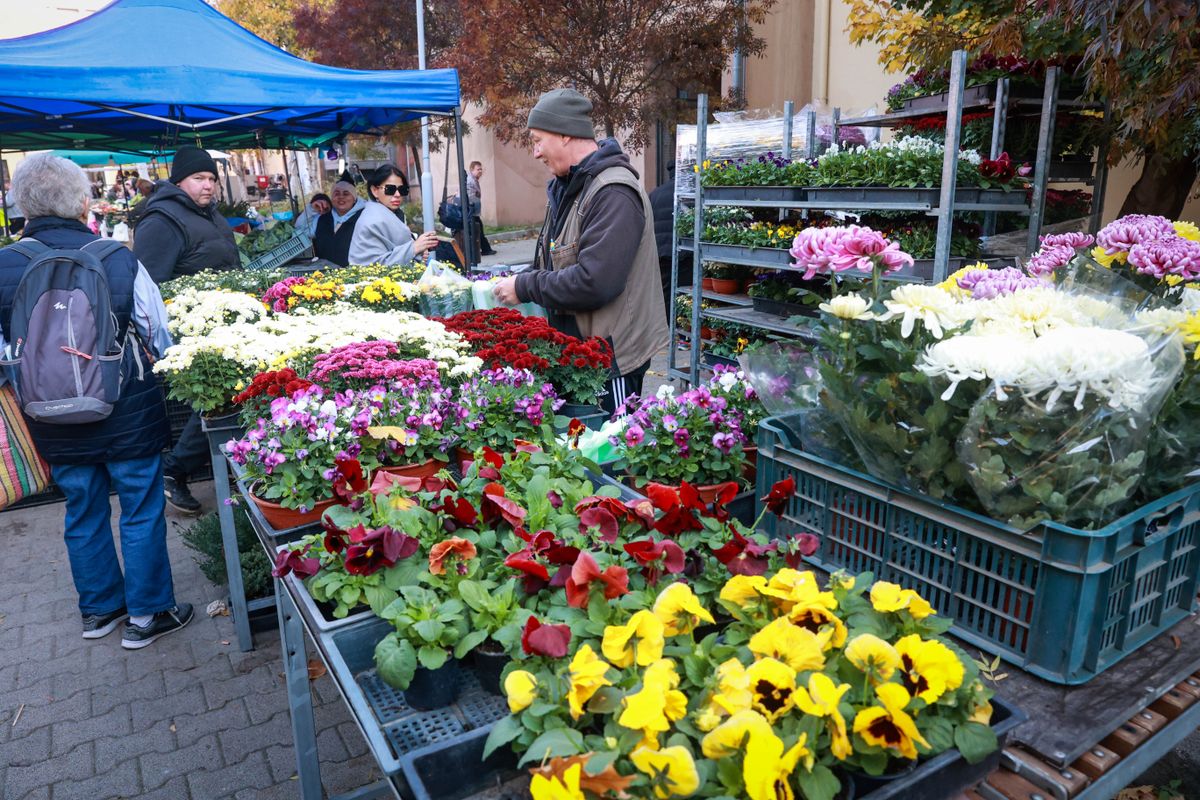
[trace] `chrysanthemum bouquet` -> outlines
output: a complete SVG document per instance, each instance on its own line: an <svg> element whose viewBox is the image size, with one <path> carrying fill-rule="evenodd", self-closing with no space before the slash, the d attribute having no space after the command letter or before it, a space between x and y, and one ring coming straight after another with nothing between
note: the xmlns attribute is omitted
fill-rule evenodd
<svg viewBox="0 0 1200 800"><path fill-rule="evenodd" d="M167 304L169 316L167 330L176 338L187 336L206 336L214 329L221 326L241 322L252 323L266 315L266 306L256 298L244 293L221 289L211 290L185 289L174 296Z"/></svg>

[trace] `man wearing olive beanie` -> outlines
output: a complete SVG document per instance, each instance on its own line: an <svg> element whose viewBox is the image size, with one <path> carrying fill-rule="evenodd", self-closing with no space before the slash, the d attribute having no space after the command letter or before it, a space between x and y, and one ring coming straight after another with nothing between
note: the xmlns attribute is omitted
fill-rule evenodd
<svg viewBox="0 0 1200 800"><path fill-rule="evenodd" d="M195 274L205 269L224 270L240 268L241 262L232 229L216 208L218 185L216 164L207 151L193 146L182 146L173 155L169 182L160 180L134 230L134 252L157 284L179 276ZM186 513L198 513L202 507L187 489L188 477L203 468L208 459L208 446L198 415L193 413L171 452L164 457L164 487L169 505Z"/></svg>
<svg viewBox="0 0 1200 800"><path fill-rule="evenodd" d="M547 186L548 204L532 270L498 282L493 293L503 303L535 302L546 308L549 321L559 330L575 336L607 338L614 349L614 363L607 393L594 401L610 413L631 395L639 393L651 358L668 345L668 334L650 202L630 162L614 139L595 141L590 101L574 89L559 89L543 94L527 117L534 157L545 164L553 175Z"/></svg>

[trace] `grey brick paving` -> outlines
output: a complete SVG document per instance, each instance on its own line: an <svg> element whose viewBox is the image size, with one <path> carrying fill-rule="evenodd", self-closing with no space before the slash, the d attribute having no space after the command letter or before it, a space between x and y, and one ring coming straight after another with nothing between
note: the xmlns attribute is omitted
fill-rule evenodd
<svg viewBox="0 0 1200 800"><path fill-rule="evenodd" d="M61 537L63 513L60 505L4 513L0 518L0 749L0 800L105 800L113 798L148 800L268 800L298 797L296 769L277 632L257 633L255 651L240 653L231 618L204 616L206 603L224 596L224 587L214 587L203 578L177 534L191 521L168 512L168 534L177 598L195 605L197 616L187 628L139 652L122 650L118 632L96 642L81 639L77 603ZM378 778L378 771L331 680L325 676L313 683L323 780L330 793L347 792ZM201 501L212 507L211 483L196 486Z"/></svg>

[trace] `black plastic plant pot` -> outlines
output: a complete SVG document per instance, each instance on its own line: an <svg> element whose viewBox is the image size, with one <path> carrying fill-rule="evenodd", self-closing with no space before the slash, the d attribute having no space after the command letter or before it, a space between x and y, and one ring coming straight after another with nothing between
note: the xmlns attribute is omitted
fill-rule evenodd
<svg viewBox="0 0 1200 800"><path fill-rule="evenodd" d="M894 771L875 776L859 772L843 776L843 782L852 783L855 791L865 797L877 790L889 787L895 782L905 780L910 777L917 767L916 760L903 765L896 765L900 767Z"/></svg>
<svg viewBox="0 0 1200 800"><path fill-rule="evenodd" d="M491 652L477 648L473 653L475 671L481 687L486 691L498 695L503 694L501 686L501 674L511 659L507 652L503 651Z"/></svg>
<svg viewBox="0 0 1200 800"><path fill-rule="evenodd" d="M570 418L577 418L581 419L585 417L601 413L600 407L594 404L589 404L568 402L564 402L555 414Z"/></svg>
<svg viewBox="0 0 1200 800"><path fill-rule="evenodd" d="M432 710L448 706L458 698L460 690L460 682L458 678L458 665L456 661L450 660L437 670L429 670L422 667L418 667L408 688L403 692L405 700L412 709L420 711Z"/></svg>

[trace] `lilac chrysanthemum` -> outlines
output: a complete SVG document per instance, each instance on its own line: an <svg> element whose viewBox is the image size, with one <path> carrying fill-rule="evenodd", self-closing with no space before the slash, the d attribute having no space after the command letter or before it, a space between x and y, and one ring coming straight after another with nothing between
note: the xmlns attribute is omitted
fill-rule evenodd
<svg viewBox="0 0 1200 800"><path fill-rule="evenodd" d="M1190 241L1177 236L1157 241L1133 245L1129 253L1128 264L1139 273L1152 276L1160 280L1169 275L1178 276L1188 280L1200 277L1200 243Z"/></svg>
<svg viewBox="0 0 1200 800"><path fill-rule="evenodd" d="M1020 290L1030 288L1037 288L1045 284L1037 278L1027 275L1018 269L1010 267L998 270L987 270L974 283L971 294L975 300L986 300L1013 293Z"/></svg>
<svg viewBox="0 0 1200 800"><path fill-rule="evenodd" d="M1080 232L1068 232L1059 234L1048 234L1040 237L1041 249L1046 249L1054 247L1064 246L1076 249L1087 247L1093 244L1095 240L1092 235Z"/></svg>
<svg viewBox="0 0 1200 800"><path fill-rule="evenodd" d="M1118 219L1101 229L1096 238L1097 244L1104 248L1106 254L1110 255L1131 250L1135 245L1149 243L1165 238L1170 238L1176 235L1171 222L1163 216L1132 214Z"/></svg>
<svg viewBox="0 0 1200 800"><path fill-rule="evenodd" d="M1065 245L1055 245L1048 247L1044 247L1032 256L1026 264L1026 271L1033 276L1047 276L1055 270L1069 263L1077 254L1073 247Z"/></svg>

